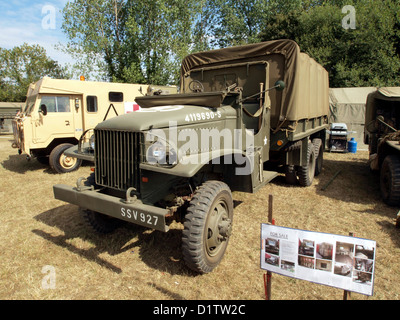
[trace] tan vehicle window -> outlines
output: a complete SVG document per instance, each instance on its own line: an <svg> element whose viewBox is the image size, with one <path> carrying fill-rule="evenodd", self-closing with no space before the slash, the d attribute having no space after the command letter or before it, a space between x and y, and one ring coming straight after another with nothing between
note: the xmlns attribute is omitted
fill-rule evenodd
<svg viewBox="0 0 400 320"><path fill-rule="evenodd" d="M97 96L87 96L86 100L87 104L87 112L97 112L98 108L97 107Z"/></svg>
<svg viewBox="0 0 400 320"><path fill-rule="evenodd" d="M121 92L109 92L109 101L112 102L123 102L123 93Z"/></svg>
<svg viewBox="0 0 400 320"><path fill-rule="evenodd" d="M47 108L47 112L70 112L70 102L69 97L59 96L43 96L41 100L41 105L45 104Z"/></svg>

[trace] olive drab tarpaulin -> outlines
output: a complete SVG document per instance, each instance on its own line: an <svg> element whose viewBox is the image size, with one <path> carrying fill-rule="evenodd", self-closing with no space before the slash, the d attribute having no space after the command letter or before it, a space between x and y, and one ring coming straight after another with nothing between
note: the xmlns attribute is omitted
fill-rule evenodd
<svg viewBox="0 0 400 320"><path fill-rule="evenodd" d="M395 102L399 103L400 99L400 87L380 87L382 88L377 88L377 90L373 92L368 95L366 104L365 123L367 128L367 124L375 119L377 109L385 104L385 102ZM400 108L400 103L399 106Z"/></svg>
<svg viewBox="0 0 400 320"><path fill-rule="evenodd" d="M269 94L271 101L271 123L272 127L288 123L287 121L295 121L329 115L329 85L328 72L319 64L305 53L301 53L298 44L291 40L275 40L265 42L196 53L190 55L183 59L180 73L181 79L180 92L188 91L184 80L192 70L222 65L230 65L249 62L264 61L268 63L269 82L265 85L271 87L279 80L283 80L286 86L283 91L270 90Z"/></svg>
<svg viewBox="0 0 400 320"><path fill-rule="evenodd" d="M346 88L330 88L330 108L329 123L344 123L347 125L348 133L347 139L349 140L353 137L358 144L356 150L368 150L368 145L364 143L365 115L367 98L370 93L376 91L377 87L348 87Z"/></svg>

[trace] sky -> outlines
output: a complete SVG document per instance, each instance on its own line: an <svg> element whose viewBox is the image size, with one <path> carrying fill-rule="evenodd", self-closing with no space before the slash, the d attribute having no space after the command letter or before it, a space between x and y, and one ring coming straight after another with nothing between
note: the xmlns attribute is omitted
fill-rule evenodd
<svg viewBox="0 0 400 320"><path fill-rule="evenodd" d="M55 48L55 45L59 43L66 44L67 40L61 29L62 21L62 16L61 11L69 0L47 0L49 1L39 0L35 1L29 0L0 0L0 47L7 49L22 45L25 42L30 45L37 44L45 48L48 56L63 66L74 61L68 55L63 53Z"/></svg>

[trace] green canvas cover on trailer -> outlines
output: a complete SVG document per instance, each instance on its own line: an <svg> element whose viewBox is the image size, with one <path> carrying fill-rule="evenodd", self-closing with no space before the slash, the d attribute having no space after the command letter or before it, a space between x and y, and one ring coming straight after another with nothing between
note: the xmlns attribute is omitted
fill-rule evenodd
<svg viewBox="0 0 400 320"><path fill-rule="evenodd" d="M376 118L378 109L381 109L382 115L384 115L385 109L387 109L392 112L390 107L394 104L396 105L396 109L399 109L397 112L400 113L400 91L400 87L381 87L376 90L368 95L366 105L365 125L369 124L372 121ZM400 129L400 123L395 125L395 129ZM392 114L389 116L393 116Z"/></svg>
<svg viewBox="0 0 400 320"><path fill-rule="evenodd" d="M354 138L358 142L357 149L360 150L368 150L368 146L364 142L365 111L366 105L367 97L371 92L376 91L377 87L352 87L348 88L330 88L330 108L329 123L345 123L349 132L348 139Z"/></svg>
<svg viewBox="0 0 400 320"><path fill-rule="evenodd" d="M0 133L12 133L12 120L18 112L22 111L23 108L25 104L25 102L0 102Z"/></svg>
<svg viewBox="0 0 400 320"><path fill-rule="evenodd" d="M297 43L291 40L276 40L265 42L195 53L188 56L182 61L180 90L183 94L189 92L189 83L194 80L198 80L198 76L204 70L218 67L227 69L247 65L256 67L257 62L267 63L266 74L268 83L264 83L264 88L272 87L277 80L283 80L286 85L284 91L270 90L269 95L271 104L271 124L273 128L278 126L283 127L290 122L326 116L329 114L329 85L328 72L319 64L306 54L301 52ZM212 82L218 82L217 77L225 79L225 84L229 85L236 81L237 86L244 88L243 93L244 97L257 93L260 87L257 79L242 76L242 72L236 75L234 70L231 72L227 71L223 74L215 74ZM208 83L204 84L204 91L223 90L223 88L215 88L214 84ZM247 82L253 83L250 87Z"/></svg>

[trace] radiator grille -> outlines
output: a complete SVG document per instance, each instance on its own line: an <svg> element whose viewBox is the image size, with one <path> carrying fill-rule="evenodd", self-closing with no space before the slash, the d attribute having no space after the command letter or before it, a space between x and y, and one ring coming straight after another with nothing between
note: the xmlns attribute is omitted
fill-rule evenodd
<svg viewBox="0 0 400 320"><path fill-rule="evenodd" d="M142 144L142 134L138 132L119 131L107 130L99 130L95 129L95 168L96 184L120 190L126 190L130 187L135 187L139 193L139 184L140 175L139 168Z"/></svg>

